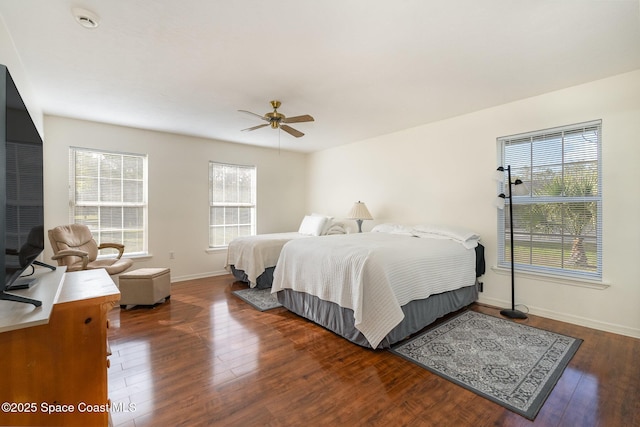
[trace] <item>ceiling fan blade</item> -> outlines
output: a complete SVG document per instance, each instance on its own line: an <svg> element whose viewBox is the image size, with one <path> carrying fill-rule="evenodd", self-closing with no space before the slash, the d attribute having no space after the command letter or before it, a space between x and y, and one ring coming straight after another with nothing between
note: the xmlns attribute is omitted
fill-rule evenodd
<svg viewBox="0 0 640 427"><path fill-rule="evenodd" d="M287 125L283 124L284 125L280 125L280 128L293 136L298 138L304 136L304 133L301 132Z"/></svg>
<svg viewBox="0 0 640 427"><path fill-rule="evenodd" d="M270 120L268 118L258 114L245 110L239 110L237 111L252 115L258 117L263 120L268 121Z"/></svg>
<svg viewBox="0 0 640 427"><path fill-rule="evenodd" d="M269 126L269 124L262 124L260 125L255 126L248 128L240 130L242 131L251 131L267 126Z"/></svg>
<svg viewBox="0 0 640 427"><path fill-rule="evenodd" d="M284 118L281 122L288 123L309 122L314 121L313 117L309 115L299 115L301 116L288 117Z"/></svg>

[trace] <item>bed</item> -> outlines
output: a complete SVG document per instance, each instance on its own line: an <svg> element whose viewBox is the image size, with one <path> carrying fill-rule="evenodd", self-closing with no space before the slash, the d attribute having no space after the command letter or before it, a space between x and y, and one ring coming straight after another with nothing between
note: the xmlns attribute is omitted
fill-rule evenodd
<svg viewBox="0 0 640 427"><path fill-rule="evenodd" d="M376 227L369 233L328 236L321 239L309 239L304 242L293 240L283 246L273 277L272 291L283 306L294 313L310 320L361 346L373 348L386 348L420 330L440 317L463 308L476 300L478 295L477 278L484 273L484 249L478 235L459 228L426 226L408 227L384 224Z"/></svg>
<svg viewBox="0 0 640 427"><path fill-rule="evenodd" d="M297 232L273 233L242 237L232 240L228 246L225 268L238 280L246 283L253 288L263 289L271 287L274 269L284 244L292 240L336 234L344 234L348 231L341 222L335 222L332 217L318 214L312 214L304 217Z"/></svg>

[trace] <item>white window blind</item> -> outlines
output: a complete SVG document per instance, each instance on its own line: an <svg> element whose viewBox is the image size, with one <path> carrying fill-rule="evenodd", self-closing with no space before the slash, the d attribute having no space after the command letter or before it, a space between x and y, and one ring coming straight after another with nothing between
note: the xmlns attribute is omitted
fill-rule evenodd
<svg viewBox="0 0 640 427"><path fill-rule="evenodd" d="M146 222L147 214L147 155L98 151L72 147L70 151L70 222L88 225L98 244L105 242L121 243L125 245L125 254L147 254L147 244Z"/></svg>
<svg viewBox="0 0 640 427"><path fill-rule="evenodd" d="M237 237L254 235L256 228L256 167L210 162L209 167L210 212L209 237L209 247L226 247L230 241Z"/></svg>
<svg viewBox="0 0 640 427"><path fill-rule="evenodd" d="M515 265L517 269L570 277L597 280L602 279L602 185L601 162L601 120L524 134L498 138L501 166L511 165L512 180L521 179L528 187L528 195L513 197L514 246ZM498 213L498 266L510 268L510 250L509 209L508 205ZM508 187L498 189L506 194Z"/></svg>

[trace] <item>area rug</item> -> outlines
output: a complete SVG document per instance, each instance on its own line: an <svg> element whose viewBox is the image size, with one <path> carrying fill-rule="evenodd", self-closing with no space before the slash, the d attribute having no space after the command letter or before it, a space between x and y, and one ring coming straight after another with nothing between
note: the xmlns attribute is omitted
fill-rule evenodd
<svg viewBox="0 0 640 427"><path fill-rule="evenodd" d="M396 354L427 369L432 372L531 420L535 418L569 362L581 344L582 340L554 333L500 318L466 310L461 314L430 330L391 349Z"/></svg>
<svg viewBox="0 0 640 427"><path fill-rule="evenodd" d="M232 291L232 293L255 308L260 311L264 311L276 308L281 306L275 295L271 294L271 288L264 289L248 288L239 290Z"/></svg>

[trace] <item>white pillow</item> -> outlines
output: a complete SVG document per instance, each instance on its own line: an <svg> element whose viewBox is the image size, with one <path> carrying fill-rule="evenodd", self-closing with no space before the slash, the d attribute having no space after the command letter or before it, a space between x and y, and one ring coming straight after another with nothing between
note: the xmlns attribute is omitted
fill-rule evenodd
<svg viewBox="0 0 640 427"><path fill-rule="evenodd" d="M298 231L301 234L313 236L320 236L324 230L325 225L327 221L327 217L323 216L313 215L306 215L303 219Z"/></svg>
<svg viewBox="0 0 640 427"><path fill-rule="evenodd" d="M326 218L326 223L325 221L324 227L321 233L321 235L326 235L328 232L333 222L334 217L316 213L312 213L311 215L313 216L317 216Z"/></svg>
<svg viewBox="0 0 640 427"><path fill-rule="evenodd" d="M413 235L411 228L403 225L390 223L383 224L379 224L373 227L371 232L380 232L394 234Z"/></svg>
<svg viewBox="0 0 640 427"><path fill-rule="evenodd" d="M328 221L328 228L327 226L325 227L326 231L322 233L324 235L343 234L347 234L347 231L343 223L339 222Z"/></svg>
<svg viewBox="0 0 640 427"><path fill-rule="evenodd" d="M470 230L463 227L457 226L429 225L418 225L413 228L414 234L419 237L425 237L448 238L460 242L468 249L476 247L480 238L480 235Z"/></svg>

